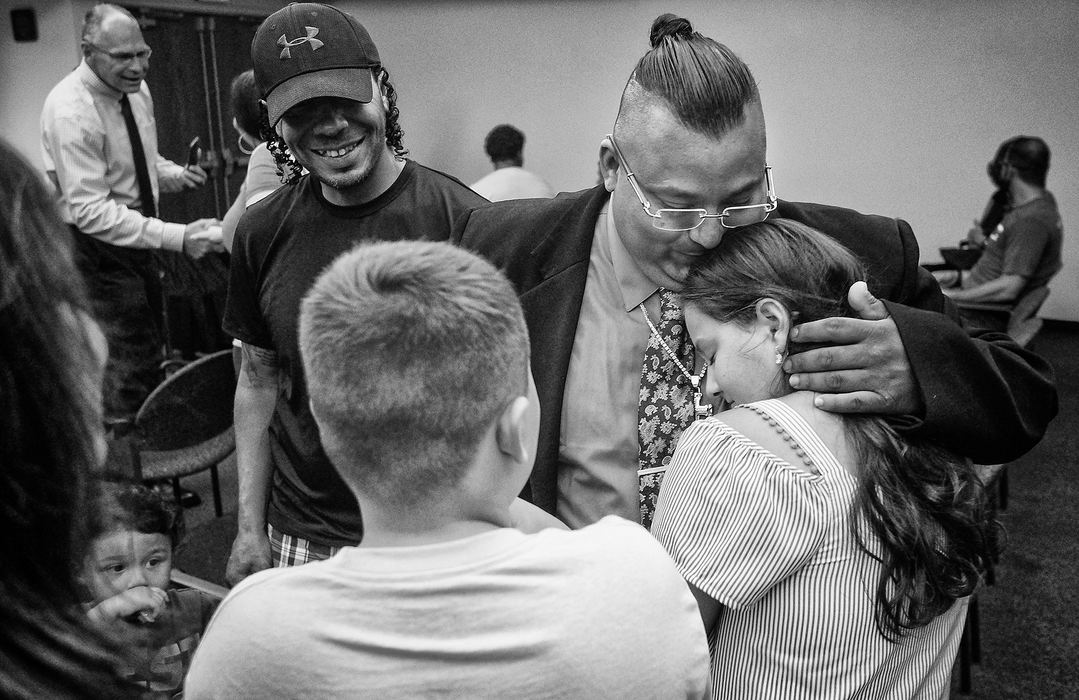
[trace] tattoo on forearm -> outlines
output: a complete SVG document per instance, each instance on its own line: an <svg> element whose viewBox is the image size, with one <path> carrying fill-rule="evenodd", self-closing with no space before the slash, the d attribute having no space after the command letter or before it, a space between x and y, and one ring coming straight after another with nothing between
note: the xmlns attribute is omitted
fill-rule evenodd
<svg viewBox="0 0 1079 700"><path fill-rule="evenodd" d="M281 375L281 370L277 353L272 350L243 343L241 347L242 361L242 368L249 382L254 386L279 386Z"/></svg>

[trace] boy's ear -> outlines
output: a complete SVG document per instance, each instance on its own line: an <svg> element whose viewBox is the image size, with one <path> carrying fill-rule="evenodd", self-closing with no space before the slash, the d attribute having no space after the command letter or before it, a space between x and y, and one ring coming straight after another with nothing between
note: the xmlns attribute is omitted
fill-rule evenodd
<svg viewBox="0 0 1079 700"><path fill-rule="evenodd" d="M533 458L529 453L526 426L527 413L529 405L529 398L522 396L518 396L510 402L499 417L496 428L496 441L499 449L503 454L517 462L524 462Z"/></svg>

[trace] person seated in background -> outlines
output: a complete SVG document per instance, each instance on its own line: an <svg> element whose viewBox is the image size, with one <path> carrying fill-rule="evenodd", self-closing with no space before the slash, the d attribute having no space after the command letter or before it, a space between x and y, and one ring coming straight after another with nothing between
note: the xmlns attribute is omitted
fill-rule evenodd
<svg viewBox="0 0 1079 700"><path fill-rule="evenodd" d="M299 333L305 374L324 449L361 505L365 530L363 541L325 560L298 567L263 570L239 582L221 605L197 652L187 682L187 698L342 697L412 698L431 697L699 698L707 695L708 650L693 597L662 548L639 525L611 516L576 532L559 527L516 529L512 503L539 511L516 498L528 478L538 441L539 407L529 365L529 336L513 286L489 262L445 242L367 243L340 257L321 275L302 303Z"/></svg>
<svg viewBox="0 0 1079 700"><path fill-rule="evenodd" d="M101 391L107 352L105 337L91 316L91 307L74 261L74 241L42 179L17 151L0 138L0 272L0 527L5 535L0 540L0 698L137 697L137 688L122 678L117 645L90 624L79 607L78 589L72 562L81 559L86 545L85 484L106 457Z"/></svg>
<svg viewBox="0 0 1079 700"><path fill-rule="evenodd" d="M232 124L238 135L237 145L241 153L249 156L245 178L235 199L222 220L222 242L226 250L231 252L233 239L238 221L246 209L282 186L282 181L274 158L261 135L264 127L259 103L260 95L255 81L253 68L234 77L230 87L230 104L233 114Z"/></svg>
<svg viewBox="0 0 1079 700"><path fill-rule="evenodd" d="M965 324L977 328L1004 330L1006 316L964 308L962 302L989 302L1011 304L1029 291L1045 286L1062 267L1061 257L1063 226L1055 199L1045 186L1051 154L1046 143L1038 137L1017 136L1004 142L988 166L989 176L998 188L1008 194L1002 218L985 239L978 240L980 228L972 231L974 243L984 245L984 251L970 271L962 277L961 286L946 286L957 281L937 273L946 294L958 303Z"/></svg>
<svg viewBox="0 0 1079 700"><path fill-rule="evenodd" d="M814 392L791 390L783 364L793 345L789 332L795 323L857 314L847 301L848 288L866 278L864 268L850 251L818 231L791 220L776 219L745 227L727 236L692 269L681 291L689 333L707 361L706 393L721 396L736 407L692 424L682 435L660 489L652 533L669 550L697 596L711 649L713 698L947 698L968 602L989 553L983 488L970 462L929 442L901 435L882 416L830 413L814 406Z"/></svg>
<svg viewBox="0 0 1079 700"><path fill-rule="evenodd" d="M109 475L98 480L91 492L90 547L80 566L79 580L88 596L86 607L89 619L124 644L128 665L127 675L143 687L147 697L173 697L182 690L183 679L202 632L216 607L217 600L197 590L172 588L171 578L177 514L174 506L153 489L119 475Z"/></svg>
<svg viewBox="0 0 1079 700"><path fill-rule="evenodd" d="M523 132L508 124L503 124L495 127L489 132L485 140L485 151L496 169L470 186L474 191L491 201L531 198L549 198L554 196L555 192L548 183L534 173L523 169L523 149L525 138Z"/></svg>

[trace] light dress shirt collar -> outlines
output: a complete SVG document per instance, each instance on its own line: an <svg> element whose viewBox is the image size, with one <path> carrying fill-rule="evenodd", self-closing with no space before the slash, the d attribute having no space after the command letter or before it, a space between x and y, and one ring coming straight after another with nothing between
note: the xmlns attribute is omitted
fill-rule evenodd
<svg viewBox="0 0 1079 700"><path fill-rule="evenodd" d="M84 59L76 68L76 72L81 82L93 93L100 96L104 99L110 98L118 103L124 93L108 85L91 69Z"/></svg>
<svg viewBox="0 0 1079 700"><path fill-rule="evenodd" d="M623 307L629 313L656 292L659 288L645 276L638 264L624 245L616 227L611 200L609 199L603 211L606 217L607 241L614 272L622 297Z"/></svg>

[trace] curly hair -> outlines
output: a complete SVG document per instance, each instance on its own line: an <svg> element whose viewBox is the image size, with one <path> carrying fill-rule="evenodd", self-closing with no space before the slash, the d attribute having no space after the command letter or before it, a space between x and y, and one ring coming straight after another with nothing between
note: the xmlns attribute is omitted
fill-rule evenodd
<svg viewBox="0 0 1079 700"><path fill-rule="evenodd" d="M177 505L154 489L123 475L112 473L105 473L92 485L91 492L88 534L91 540L117 530L128 530L146 534L165 534L175 546L178 542L176 529L179 522Z"/></svg>
<svg viewBox="0 0 1079 700"><path fill-rule="evenodd" d="M991 524L986 514L983 486L969 461L934 444L900 435L883 417L872 415L843 415L847 437L860 466L859 486L848 521L858 547L881 563L875 594L875 623L880 634L894 641L907 630L924 626L975 589L989 554ZM838 316L855 316L847 301L847 291L854 282L867 279L860 263L848 249L818 231L791 220L773 219L728 232L717 246L692 268L681 293L682 301L723 322L748 323L759 299L769 297L781 302L800 323ZM774 396L790 392L783 381L773 389ZM792 342L789 350L796 353L800 346Z"/></svg>
<svg viewBox="0 0 1079 700"><path fill-rule="evenodd" d="M260 103L260 136L265 140L277 166L277 174L285 184L293 184L303 173L303 168L291 153L282 138L270 124L267 109L264 103ZM387 144L398 159L403 159L409 153L403 144L404 133L400 123L400 112L397 106L397 92L390 81L388 72L382 65L374 68L376 80L382 88L388 103L385 130Z"/></svg>

